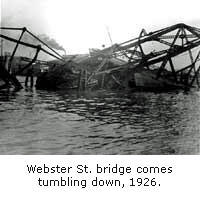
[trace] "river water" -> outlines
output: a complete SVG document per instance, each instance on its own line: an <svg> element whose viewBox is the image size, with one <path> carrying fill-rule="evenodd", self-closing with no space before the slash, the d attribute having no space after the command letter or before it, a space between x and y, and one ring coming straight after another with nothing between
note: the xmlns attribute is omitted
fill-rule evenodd
<svg viewBox="0 0 200 198"><path fill-rule="evenodd" d="M192 91L187 93L181 92L162 93L140 92L131 93L123 92L113 92L102 90L91 92L77 93L55 92L32 90L29 89L14 93L5 91L0 91L0 154L199 154L200 150L200 92L196 91Z"/></svg>

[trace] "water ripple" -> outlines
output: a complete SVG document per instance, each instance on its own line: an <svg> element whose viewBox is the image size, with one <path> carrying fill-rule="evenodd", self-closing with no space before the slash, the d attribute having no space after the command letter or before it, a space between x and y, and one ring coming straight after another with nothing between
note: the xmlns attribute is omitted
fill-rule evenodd
<svg viewBox="0 0 200 198"><path fill-rule="evenodd" d="M195 92L185 93L181 92L163 93L151 93L137 92L133 93L121 92L109 92L104 90L100 91L79 93L57 92L23 90L16 93L11 93L4 91L0 91L0 154L199 154L200 148L200 92Z"/></svg>

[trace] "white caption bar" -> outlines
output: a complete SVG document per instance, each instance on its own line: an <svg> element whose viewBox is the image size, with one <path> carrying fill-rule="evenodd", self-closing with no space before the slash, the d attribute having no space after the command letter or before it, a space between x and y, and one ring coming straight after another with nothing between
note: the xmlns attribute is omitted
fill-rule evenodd
<svg viewBox="0 0 200 198"><path fill-rule="evenodd" d="M0 178L1 193L7 197L47 197L49 198L57 196L62 197L70 196L77 197L94 197L110 196L119 197L123 196L158 197L190 197L194 194L199 195L200 156L102 156L98 156L0 156L1 160L0 169L1 180Z"/></svg>

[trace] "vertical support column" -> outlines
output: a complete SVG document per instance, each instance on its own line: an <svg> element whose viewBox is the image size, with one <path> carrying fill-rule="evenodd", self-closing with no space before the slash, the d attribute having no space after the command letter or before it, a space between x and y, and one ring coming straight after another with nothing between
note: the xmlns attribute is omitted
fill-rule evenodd
<svg viewBox="0 0 200 198"><path fill-rule="evenodd" d="M190 86L192 86L196 78L197 79L198 78L200 69L200 66L199 66L196 72L195 73L195 74L191 81ZM197 84L199 88L200 86L199 81L197 81Z"/></svg>
<svg viewBox="0 0 200 198"><path fill-rule="evenodd" d="M101 88L105 87L104 86L105 74L106 73L102 74L102 75Z"/></svg>
<svg viewBox="0 0 200 198"><path fill-rule="evenodd" d="M194 70L194 76L195 76L197 72L195 66L196 63L199 58L200 54L200 51L199 51L196 57L195 61L193 61L191 67L188 72L187 75L188 75L188 79L189 81L189 77L192 71L193 68ZM192 86L193 83L195 79L195 78L196 77L192 78L191 82L189 84ZM200 79L196 78L196 81L199 86L199 80Z"/></svg>
<svg viewBox="0 0 200 198"><path fill-rule="evenodd" d="M194 64L194 60L191 49L188 50L191 62L191 64ZM187 37L186 31L183 29L183 33L185 36L185 40L188 44L189 41ZM195 71L195 66L194 69Z"/></svg>
<svg viewBox="0 0 200 198"><path fill-rule="evenodd" d="M191 81L190 84L190 86L192 86L195 80L195 78L198 86L199 88L200 86L199 79L198 79L200 67L200 65L197 70L196 72L195 70L194 76ZM200 51L199 51L194 62L195 65L197 61L198 60L200 55Z"/></svg>
<svg viewBox="0 0 200 198"><path fill-rule="evenodd" d="M31 66L32 66L32 65L36 60L41 49L41 45L38 45L37 48L36 54L35 55L31 62L30 62L24 67L16 72L15 75L18 75L22 73L23 71Z"/></svg>
<svg viewBox="0 0 200 198"><path fill-rule="evenodd" d="M141 37L144 35L146 35L146 32L143 28L139 36L138 41L138 46L141 52L142 56L143 59L144 56L144 52L142 46L140 42Z"/></svg>
<svg viewBox="0 0 200 198"><path fill-rule="evenodd" d="M191 67L191 68L188 72L188 76L189 76L193 68L194 72L194 77L195 75L194 79L193 77L190 83L190 85L192 85L196 77L197 85L198 84L199 86L199 80L196 75L199 73L199 68L197 69L198 71L196 71L195 65L196 63L196 59L193 65L193 67ZM198 38L200 38L200 37L199 33L196 32L194 28L187 26L186 28L187 30ZM198 55L199 57L199 54Z"/></svg>
<svg viewBox="0 0 200 198"><path fill-rule="evenodd" d="M26 30L26 28L24 27L20 36L20 38L19 38L17 43L15 47L11 56L9 64L8 71L10 74L13 59L17 50L17 49L19 45L19 41L21 41L22 37Z"/></svg>
<svg viewBox="0 0 200 198"><path fill-rule="evenodd" d="M81 91L82 89L82 68L79 73L78 86L78 90Z"/></svg>
<svg viewBox="0 0 200 198"><path fill-rule="evenodd" d="M170 48L168 50L167 56L166 57L161 64L161 65L158 71L156 78L157 80L160 76L162 71L165 67L168 61L168 56L170 53L172 49L173 48L176 41L181 31L181 29L179 28L173 41L171 44Z"/></svg>
<svg viewBox="0 0 200 198"><path fill-rule="evenodd" d="M2 38L1 40L1 57L3 57L3 44L4 40Z"/></svg>
<svg viewBox="0 0 200 198"><path fill-rule="evenodd" d="M86 90L87 86L87 70L85 70L84 74L85 72L84 79L84 90Z"/></svg>
<svg viewBox="0 0 200 198"><path fill-rule="evenodd" d="M33 68L31 65L31 68L28 68L25 80L25 87L28 87L28 82L30 77L30 87L32 88L34 84L34 80L33 77L34 79L33 74Z"/></svg>
<svg viewBox="0 0 200 198"><path fill-rule="evenodd" d="M103 73L102 75L101 88L103 88L105 83L104 84L105 80L105 77L106 73ZM105 68L105 72L107 70L108 66L108 64L106 64Z"/></svg>
<svg viewBox="0 0 200 198"><path fill-rule="evenodd" d="M166 57L163 61L157 73L156 79L158 79L160 76L162 71L165 67L168 61L168 57Z"/></svg>
<svg viewBox="0 0 200 198"><path fill-rule="evenodd" d="M169 61L172 72L172 73L174 77L176 83L177 81L177 77L173 63L171 58L170 57Z"/></svg>

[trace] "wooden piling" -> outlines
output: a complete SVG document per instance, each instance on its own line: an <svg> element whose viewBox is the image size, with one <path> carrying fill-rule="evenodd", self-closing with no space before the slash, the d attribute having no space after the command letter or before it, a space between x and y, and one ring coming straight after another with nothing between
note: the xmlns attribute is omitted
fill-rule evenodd
<svg viewBox="0 0 200 198"><path fill-rule="evenodd" d="M79 91L83 88L81 86L82 82L81 84L82 78L82 71L81 69L79 73L78 84L78 89Z"/></svg>

